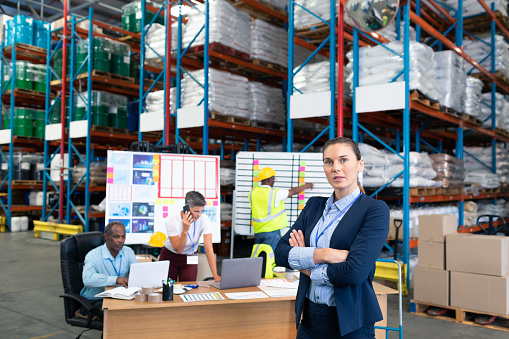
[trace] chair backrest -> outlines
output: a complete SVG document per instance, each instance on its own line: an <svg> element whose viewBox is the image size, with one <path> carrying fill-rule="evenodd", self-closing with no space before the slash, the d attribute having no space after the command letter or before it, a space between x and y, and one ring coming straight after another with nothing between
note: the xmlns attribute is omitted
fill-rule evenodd
<svg viewBox="0 0 509 339"><path fill-rule="evenodd" d="M61 241L60 249L61 263L61 270L64 292L79 295L83 286L82 273L85 257L88 252L93 249L104 244L105 241L103 233L99 232L88 232L74 235Z"/></svg>

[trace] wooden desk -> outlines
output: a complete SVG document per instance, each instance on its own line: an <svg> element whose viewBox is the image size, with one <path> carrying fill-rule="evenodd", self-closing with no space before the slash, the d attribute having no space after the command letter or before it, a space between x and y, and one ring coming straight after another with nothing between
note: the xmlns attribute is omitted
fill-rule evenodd
<svg viewBox="0 0 509 339"><path fill-rule="evenodd" d="M103 334L104 338L260 338L296 338L294 302L294 297L253 299L249 300L232 300L227 298L224 293L231 292L261 291L256 287L251 287L219 291L227 300L215 301L193 302L184 303L178 294L174 296L174 300L157 304L144 302L129 301L105 298L103 302L104 316L104 325ZM200 287L187 293L201 293L218 292L216 288L208 288ZM199 284L208 285L207 281Z"/></svg>
<svg viewBox="0 0 509 339"><path fill-rule="evenodd" d="M224 293L231 292L261 291L256 287L251 287L219 291L227 300L184 303L179 296L175 295L173 301L155 304L146 302L139 302L105 298L103 302L104 316L104 325L103 334L104 338L162 338L166 337L183 338L296 338L294 302L294 297L254 299L248 300L232 300L227 298ZM373 284L384 318L377 326L387 326L387 294L396 294L395 290L374 282ZM218 292L216 288L208 288L200 287L187 293L201 293ZM375 337L379 339L385 338L385 330L376 330ZM208 285L207 281L199 284Z"/></svg>

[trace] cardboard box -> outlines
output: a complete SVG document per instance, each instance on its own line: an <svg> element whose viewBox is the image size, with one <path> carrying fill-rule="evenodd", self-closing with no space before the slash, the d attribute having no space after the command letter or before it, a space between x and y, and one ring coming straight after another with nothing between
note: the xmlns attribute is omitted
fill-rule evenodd
<svg viewBox="0 0 509 339"><path fill-rule="evenodd" d="M51 29L54 30L63 27L64 23L64 19L63 17L57 20L56 20L51 23ZM89 20L83 20L78 23L76 26L80 28L88 31L89 27ZM93 25L93 32L102 34L103 33L103 29L95 25ZM69 14L67 18L68 26L70 29L72 24L71 25L72 16Z"/></svg>
<svg viewBox="0 0 509 339"><path fill-rule="evenodd" d="M509 273L509 237L483 235L463 234L455 234L447 236L446 261L446 266L447 270L460 272L498 276L503 276Z"/></svg>
<svg viewBox="0 0 509 339"><path fill-rule="evenodd" d="M454 307L458 307L476 311L505 315L509 315L509 274L499 277L478 274L474 274L459 272L451 272L450 279L451 279L450 288L450 305Z"/></svg>
<svg viewBox="0 0 509 339"><path fill-rule="evenodd" d="M152 255L148 254L139 254L135 256L139 263L148 262L157 261L157 258Z"/></svg>
<svg viewBox="0 0 509 339"><path fill-rule="evenodd" d="M444 306L449 306L449 271L443 270L423 268L421 267L414 267L414 299L418 301Z"/></svg>
<svg viewBox="0 0 509 339"><path fill-rule="evenodd" d="M457 216L451 215L432 214L428 215L419 215L419 241L445 242L445 238L447 234L457 233L458 223Z"/></svg>
<svg viewBox="0 0 509 339"><path fill-rule="evenodd" d="M440 242L421 242L419 238L418 255L418 266L424 268L431 268L441 270L445 270L445 244Z"/></svg>

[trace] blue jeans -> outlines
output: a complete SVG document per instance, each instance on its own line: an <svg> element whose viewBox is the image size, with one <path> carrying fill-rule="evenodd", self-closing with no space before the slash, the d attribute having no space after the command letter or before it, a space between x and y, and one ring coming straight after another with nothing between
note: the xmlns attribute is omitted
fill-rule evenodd
<svg viewBox="0 0 509 339"><path fill-rule="evenodd" d="M280 238L281 238L281 234L280 230L275 230L277 231L255 233L255 244L266 244L271 246L273 250L274 251Z"/></svg>
<svg viewBox="0 0 509 339"><path fill-rule="evenodd" d="M326 305L314 303L306 298L303 311L303 316L297 334L297 339L364 339L374 339L374 324L365 326L343 336L340 335L339 328L339 324L336 311L336 307L330 307Z"/></svg>

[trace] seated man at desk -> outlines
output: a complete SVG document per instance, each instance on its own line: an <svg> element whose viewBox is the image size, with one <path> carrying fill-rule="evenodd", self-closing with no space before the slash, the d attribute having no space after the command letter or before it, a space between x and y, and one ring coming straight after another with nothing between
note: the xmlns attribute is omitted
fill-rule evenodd
<svg viewBox="0 0 509 339"><path fill-rule="evenodd" d="M108 224L104 230L104 237L106 242L102 245L92 250L86 255L82 275L84 286L79 295L91 301L94 308L94 312L101 320L103 319L102 302L102 298L96 298L95 295L104 291L106 286L122 285L127 288L128 282L128 274L132 263L138 263L134 251L128 247L124 247L124 243L126 239L126 232L125 227L121 222L113 221ZM83 316L86 310L79 310Z"/></svg>

